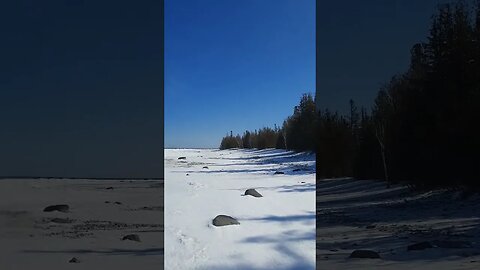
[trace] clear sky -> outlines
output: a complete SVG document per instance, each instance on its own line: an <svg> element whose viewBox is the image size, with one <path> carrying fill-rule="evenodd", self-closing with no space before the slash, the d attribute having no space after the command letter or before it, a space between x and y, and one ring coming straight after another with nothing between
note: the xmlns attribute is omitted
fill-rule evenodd
<svg viewBox="0 0 480 270"><path fill-rule="evenodd" d="M0 2L0 31L3 37L0 46L0 176L117 177L154 178L163 176L163 83L162 78L163 66L162 1L92 0L44 1L20 0Z"/></svg>
<svg viewBox="0 0 480 270"><path fill-rule="evenodd" d="M379 89L382 84L389 81L392 76L407 70L410 60L410 49L415 43L427 41L427 37L430 26L431 18L435 11L438 4L453 1L429 0L344 0L336 1L319 0L318 5L318 20L317 29L319 37L317 46L318 58L317 74L318 84L317 88L319 104L322 108L327 108L345 113L349 107L349 99L354 99L359 107L362 105L370 108Z"/></svg>
<svg viewBox="0 0 480 270"><path fill-rule="evenodd" d="M298 103L303 92L315 93L315 0L309 0L180 0L165 0L165 146L171 148L188 147L203 148L218 147L222 137L230 131L237 133L260 128L266 126L281 125L286 117L292 114L294 106Z"/></svg>

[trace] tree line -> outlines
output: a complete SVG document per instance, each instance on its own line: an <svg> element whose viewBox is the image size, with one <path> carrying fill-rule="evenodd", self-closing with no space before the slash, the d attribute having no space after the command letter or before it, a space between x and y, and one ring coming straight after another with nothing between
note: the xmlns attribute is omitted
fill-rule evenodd
<svg viewBox="0 0 480 270"><path fill-rule="evenodd" d="M299 105L295 106L292 115L285 119L281 127L276 126L272 127L265 127L252 131L246 131L242 134L233 135L233 131L223 137L220 145L220 149L242 148L249 149L262 149L271 148L284 149L298 151L315 151L315 139L314 129L316 117L315 101L311 94L307 93L302 95Z"/></svg>
<svg viewBox="0 0 480 270"><path fill-rule="evenodd" d="M321 109L317 116L316 129L317 177L322 178L351 176L360 179L385 179L388 183L393 182L406 181L418 187L431 187L459 185L474 187L480 187L480 134L478 126L480 118L480 1L473 3L461 1L449 4L441 5L432 19L427 41L412 46L409 69L403 73L394 76L379 91L370 112L363 108L359 110L351 99L349 116Z"/></svg>

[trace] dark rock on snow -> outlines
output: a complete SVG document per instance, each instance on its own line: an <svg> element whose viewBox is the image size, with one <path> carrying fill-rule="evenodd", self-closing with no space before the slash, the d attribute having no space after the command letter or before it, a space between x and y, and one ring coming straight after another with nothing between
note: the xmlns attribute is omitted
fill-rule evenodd
<svg viewBox="0 0 480 270"><path fill-rule="evenodd" d="M51 205L46 207L43 211L46 212L58 211L61 212L68 212L69 210L69 206L64 204L60 204L62 205Z"/></svg>
<svg viewBox="0 0 480 270"><path fill-rule="evenodd" d="M138 235L136 234L129 234L131 235L127 235L122 238L122 240L128 240L140 242L140 239Z"/></svg>
<svg viewBox="0 0 480 270"><path fill-rule="evenodd" d="M187 158L185 157L179 157L178 160L185 160Z"/></svg>
<svg viewBox="0 0 480 270"><path fill-rule="evenodd" d="M281 171L277 171L273 174L276 175L282 175L285 173Z"/></svg>
<svg viewBox="0 0 480 270"><path fill-rule="evenodd" d="M416 243L408 246L407 249L408 251L417 250L423 250L429 248L433 248L432 244L429 242L425 241L425 242Z"/></svg>
<svg viewBox="0 0 480 270"><path fill-rule="evenodd" d="M349 257L352 258L367 258L371 259L380 258L380 256L377 252L370 250L354 250Z"/></svg>
<svg viewBox="0 0 480 270"><path fill-rule="evenodd" d="M215 217L212 222L214 226L220 226L235 225L239 225L240 223L234 218L230 216L224 215L219 215Z"/></svg>
<svg viewBox="0 0 480 270"><path fill-rule="evenodd" d="M244 194L246 197L246 195L250 195L254 197L264 197L261 194L254 189L247 189Z"/></svg>
<svg viewBox="0 0 480 270"><path fill-rule="evenodd" d="M74 257L68 261L70 262L68 263L79 263L80 261L75 257Z"/></svg>
<svg viewBox="0 0 480 270"><path fill-rule="evenodd" d="M208 166L204 166L203 169L209 169L209 167Z"/></svg>

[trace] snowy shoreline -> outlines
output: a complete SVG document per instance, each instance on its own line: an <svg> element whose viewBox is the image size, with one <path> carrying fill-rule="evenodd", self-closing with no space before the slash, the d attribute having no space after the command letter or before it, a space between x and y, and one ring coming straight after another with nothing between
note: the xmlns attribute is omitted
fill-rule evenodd
<svg viewBox="0 0 480 270"><path fill-rule="evenodd" d="M1 179L0 184L0 259L2 270L65 269L72 267L78 269L159 269L163 264L163 180L131 180L31 179ZM69 206L68 212L43 212L46 206L64 204ZM127 240L122 240L123 236L134 234L139 236L140 242ZM79 263L68 263L72 258L76 258Z"/></svg>
<svg viewBox="0 0 480 270"><path fill-rule="evenodd" d="M165 269L315 269L315 155L311 153L298 153L274 149L256 150L234 150L166 149L165 154L165 232ZM239 220L240 225L218 227L212 226L212 219L221 214L231 216ZM245 191L250 188L254 188L264 197L243 196ZM279 171L285 174L274 174Z"/></svg>
<svg viewBox="0 0 480 270"><path fill-rule="evenodd" d="M317 181L317 267L323 269L480 269L480 214L477 209L480 204L480 194L462 198L462 191L437 190L425 192L415 192L403 185L396 185L386 188L386 182L348 179L326 179ZM355 250L371 250L379 253L380 259L352 259L348 256Z"/></svg>

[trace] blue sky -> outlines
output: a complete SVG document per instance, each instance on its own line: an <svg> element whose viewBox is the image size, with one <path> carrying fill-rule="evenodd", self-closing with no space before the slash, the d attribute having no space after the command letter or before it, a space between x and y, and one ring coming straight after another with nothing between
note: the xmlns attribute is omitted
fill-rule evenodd
<svg viewBox="0 0 480 270"><path fill-rule="evenodd" d="M0 45L0 121L2 128L0 134L0 176L116 177L155 178L163 176L163 98L161 73L163 69L161 1L139 1L132 5L132 1L122 0L74 0L70 1L0 1L0 31L3 37Z"/></svg>
<svg viewBox="0 0 480 270"><path fill-rule="evenodd" d="M293 108L299 101L303 92L315 93L315 0L207 0L203 1L191 0L165 0L165 147L170 148L186 147L203 148L218 147L223 136L231 130L235 133L256 129L266 126L281 125L284 119L293 112Z"/></svg>

